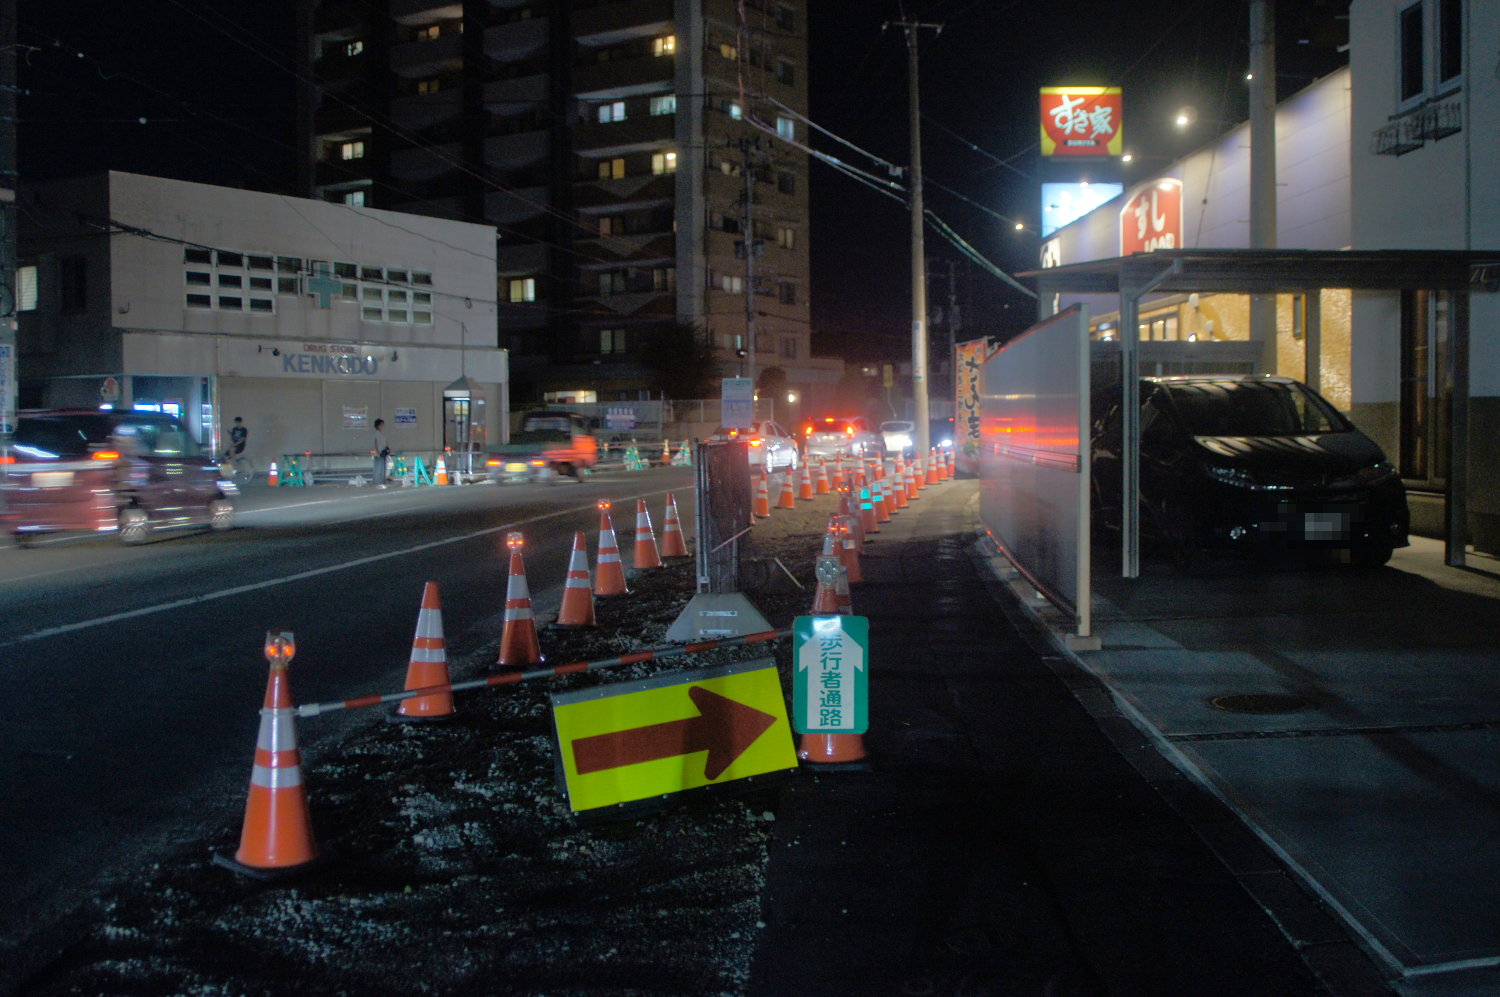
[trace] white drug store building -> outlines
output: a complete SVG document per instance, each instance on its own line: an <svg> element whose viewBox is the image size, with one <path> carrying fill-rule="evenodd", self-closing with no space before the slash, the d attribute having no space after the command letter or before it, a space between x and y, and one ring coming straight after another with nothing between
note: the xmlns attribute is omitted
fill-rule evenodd
<svg viewBox="0 0 1500 997"><path fill-rule="evenodd" d="M234 416L249 428L248 452L260 470L286 454L368 455L378 417L394 451L422 455L501 439L508 402L507 355L497 348L495 230L488 226L117 172L28 186L21 192L19 365L21 407L129 407L177 413L205 445L221 451Z"/></svg>

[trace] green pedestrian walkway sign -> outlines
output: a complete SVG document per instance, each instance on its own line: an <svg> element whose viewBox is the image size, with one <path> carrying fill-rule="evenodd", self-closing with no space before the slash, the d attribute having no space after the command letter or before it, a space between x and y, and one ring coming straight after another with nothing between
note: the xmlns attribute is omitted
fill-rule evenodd
<svg viewBox="0 0 1500 997"><path fill-rule="evenodd" d="M831 615L797 617L793 625L794 649L793 729L800 734L864 734L868 728L867 690L868 682L868 619L860 616Z"/></svg>

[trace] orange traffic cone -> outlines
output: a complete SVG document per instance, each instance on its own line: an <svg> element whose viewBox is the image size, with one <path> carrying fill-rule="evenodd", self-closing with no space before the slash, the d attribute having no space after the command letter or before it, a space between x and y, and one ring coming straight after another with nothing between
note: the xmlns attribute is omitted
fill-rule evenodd
<svg viewBox="0 0 1500 997"><path fill-rule="evenodd" d="M634 553L634 570L652 569L661 567L662 563L656 540L644 499L638 499Z"/></svg>
<svg viewBox="0 0 1500 997"><path fill-rule="evenodd" d="M815 494L822 495L830 494L832 491L824 460L818 457L815 478Z"/></svg>
<svg viewBox="0 0 1500 997"><path fill-rule="evenodd" d="M810 465L805 462L801 465L799 485L798 498L804 500L812 500L814 497L814 488Z"/></svg>
<svg viewBox="0 0 1500 997"><path fill-rule="evenodd" d="M585 534L579 530L575 535L559 613L554 625L560 627L591 627L596 625L594 603L586 552Z"/></svg>
<svg viewBox="0 0 1500 997"><path fill-rule="evenodd" d="M937 453L935 448L930 451L927 462L926 475L926 484L931 485L937 484L939 481L937 466Z"/></svg>
<svg viewBox="0 0 1500 997"><path fill-rule="evenodd" d="M312 831L306 791L302 778L288 670L296 646L291 633L267 633L265 649L271 669L260 715L259 730L240 844L233 857L214 855L214 862L240 873L264 879L282 878L307 868L320 859Z"/></svg>
<svg viewBox="0 0 1500 997"><path fill-rule="evenodd" d="M441 611L439 584L435 581L428 581L425 585L404 689L408 691L450 684ZM451 690L402 700L396 709L393 719L417 721L449 719L455 712Z"/></svg>
<svg viewBox="0 0 1500 997"><path fill-rule="evenodd" d="M906 488L906 476L904 462L898 459L895 463L895 467L891 482L891 490L895 503L895 508L899 510L907 508L909 504Z"/></svg>
<svg viewBox="0 0 1500 997"><path fill-rule="evenodd" d="M859 514L862 530L865 535L879 532L878 520L874 505L870 487L861 473L857 479L857 486L859 506Z"/></svg>
<svg viewBox="0 0 1500 997"><path fill-rule="evenodd" d="M916 456L913 461L914 467L913 483L919 495L925 487L925 466L923 460L920 456Z"/></svg>
<svg viewBox="0 0 1500 997"><path fill-rule="evenodd" d="M753 517L764 518L770 516L770 506L768 482L768 478L764 470L763 470L758 482L752 513Z"/></svg>
<svg viewBox="0 0 1500 997"><path fill-rule="evenodd" d="M663 557L682 557L689 556L680 522L674 496L669 491L667 498L660 552Z"/></svg>
<svg viewBox="0 0 1500 997"><path fill-rule="evenodd" d="M438 458L435 473L434 483L437 485L449 485L449 479L444 457L440 455Z"/></svg>
<svg viewBox="0 0 1500 997"><path fill-rule="evenodd" d="M793 473L789 468L781 477L782 484L777 508L786 509L795 509L795 501Z"/></svg>
<svg viewBox="0 0 1500 997"><path fill-rule="evenodd" d="M836 491L842 491L848 483L845 477L843 465L843 458L840 456L835 458L834 470L832 480L832 488Z"/></svg>
<svg viewBox="0 0 1500 997"><path fill-rule="evenodd" d="M619 550L609 510L611 504L607 501L598 502L601 513L598 551L595 573L595 595L603 597L617 596L629 594Z"/></svg>
<svg viewBox="0 0 1500 997"><path fill-rule="evenodd" d="M661 464L665 466L669 465L671 460L671 451L669 439L664 439L661 457Z"/></svg>
<svg viewBox="0 0 1500 997"><path fill-rule="evenodd" d="M883 523L890 522L892 517L886 499L886 479L878 476L871 489L872 493L871 497L877 523Z"/></svg>
<svg viewBox="0 0 1500 997"><path fill-rule="evenodd" d="M916 469L915 462L905 464L903 475L903 487L908 502L915 501L918 497L918 493L915 481L915 477Z"/></svg>
<svg viewBox="0 0 1500 997"><path fill-rule="evenodd" d="M847 584L855 584L864 581L860 561L860 549L859 540L856 535L857 518L846 515L831 517L830 530L834 530L834 521L837 520L837 534L840 540L840 554L845 573Z"/></svg>
<svg viewBox="0 0 1500 997"><path fill-rule="evenodd" d="M267 485L271 487L275 487L279 486L279 473L277 464L274 460L270 462L267 478Z"/></svg>
<svg viewBox="0 0 1500 997"><path fill-rule="evenodd" d="M537 663L543 660L539 643L522 554L523 538L519 532L507 533L507 544L510 549L510 562L503 630L497 662L499 666L512 667Z"/></svg>
<svg viewBox="0 0 1500 997"><path fill-rule="evenodd" d="M946 453L946 473L950 479L956 477L956 451L950 448Z"/></svg>

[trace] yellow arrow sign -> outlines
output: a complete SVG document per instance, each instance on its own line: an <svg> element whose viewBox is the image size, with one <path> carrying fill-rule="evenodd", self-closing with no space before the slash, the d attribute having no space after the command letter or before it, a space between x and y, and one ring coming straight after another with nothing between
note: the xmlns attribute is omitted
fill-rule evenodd
<svg viewBox="0 0 1500 997"><path fill-rule="evenodd" d="M798 766L780 680L773 662L766 660L558 694L551 696L559 749L571 809L579 811L637 800Z"/></svg>

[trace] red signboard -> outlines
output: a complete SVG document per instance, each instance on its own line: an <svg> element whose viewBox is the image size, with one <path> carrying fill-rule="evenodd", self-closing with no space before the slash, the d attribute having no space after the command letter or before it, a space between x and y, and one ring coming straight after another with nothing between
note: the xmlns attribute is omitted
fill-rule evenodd
<svg viewBox="0 0 1500 997"><path fill-rule="evenodd" d="M1138 191L1127 201L1120 214L1120 255L1125 256L1162 249L1182 248L1182 181L1172 178L1164 178L1155 181Z"/></svg>
<svg viewBox="0 0 1500 997"><path fill-rule="evenodd" d="M1050 87L1041 89L1041 150L1043 155L1051 157L1082 156L1092 157L1121 155L1123 151L1123 106L1121 89L1117 87Z"/></svg>

